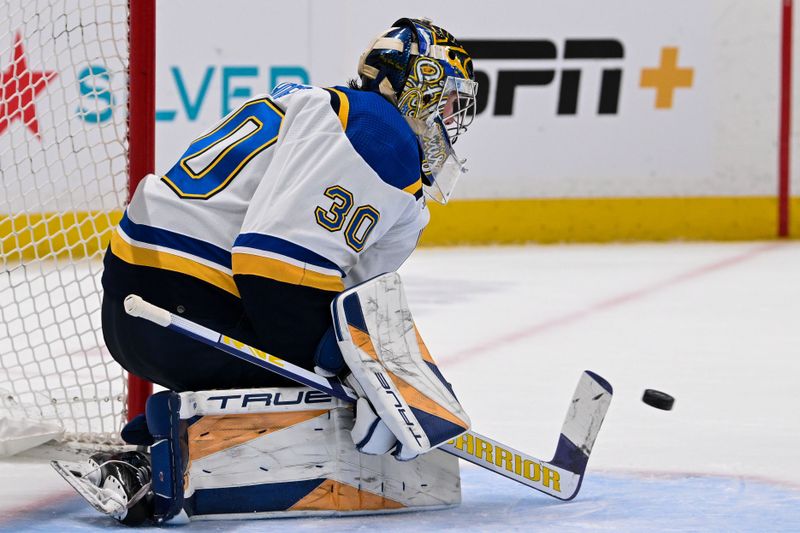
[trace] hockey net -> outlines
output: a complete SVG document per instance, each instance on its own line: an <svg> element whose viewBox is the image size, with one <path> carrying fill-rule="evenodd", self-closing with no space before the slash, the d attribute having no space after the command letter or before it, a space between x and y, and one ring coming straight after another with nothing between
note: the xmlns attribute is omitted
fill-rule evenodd
<svg viewBox="0 0 800 533"><path fill-rule="evenodd" d="M61 428L63 439L97 443L114 443L127 416L128 377L108 353L101 334L101 277L103 252L128 197L130 156L128 107L131 98L129 70L130 9L128 0L0 0L0 91L0 252L2 259L0 286L0 445L4 434L13 442L24 420L28 425L27 433Z"/></svg>

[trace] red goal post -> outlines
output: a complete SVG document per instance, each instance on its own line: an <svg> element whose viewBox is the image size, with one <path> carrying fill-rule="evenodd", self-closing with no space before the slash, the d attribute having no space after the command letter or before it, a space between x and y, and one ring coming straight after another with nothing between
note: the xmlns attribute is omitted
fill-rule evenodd
<svg viewBox="0 0 800 533"><path fill-rule="evenodd" d="M130 199L142 177L155 171L155 72L156 50L155 27L156 21L155 0L130 0L129 63L128 140L129 159L128 163L129 185L128 193ZM128 383L127 413L129 420L144 411L145 403L152 390L152 384L134 375L129 374Z"/></svg>

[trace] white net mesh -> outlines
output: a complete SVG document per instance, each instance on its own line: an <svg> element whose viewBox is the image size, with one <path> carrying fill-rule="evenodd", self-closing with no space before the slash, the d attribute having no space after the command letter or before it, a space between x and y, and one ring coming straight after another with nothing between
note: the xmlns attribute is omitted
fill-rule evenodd
<svg viewBox="0 0 800 533"><path fill-rule="evenodd" d="M127 128L126 124L128 13L128 0L0 0L0 223L0 252L2 256L2 276L0 280L0 387L7 403L15 405L31 418L60 421L71 440L110 441L116 438L124 417L126 384L124 374L105 349L100 326L102 252L127 197Z"/></svg>

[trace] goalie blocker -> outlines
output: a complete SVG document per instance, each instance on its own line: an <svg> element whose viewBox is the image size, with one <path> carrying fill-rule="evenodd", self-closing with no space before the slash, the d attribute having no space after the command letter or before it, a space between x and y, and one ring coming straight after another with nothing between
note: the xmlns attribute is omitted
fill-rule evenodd
<svg viewBox="0 0 800 533"><path fill-rule="evenodd" d="M175 393L167 391L157 393L148 400L146 428L142 418L129 424L124 433L131 444L150 445L152 467L153 519L156 523L178 523L199 519L223 519L380 513L446 508L460 504L460 477L456 457L436 450L409 462L400 462L389 456L372 456L358 453L349 435L353 423L353 411L349 404L314 389L298 387ZM84 498L95 498L90 504L108 514L125 516L122 509L115 509L115 497L85 486L89 482L85 467L60 461L57 469Z"/></svg>
<svg viewBox="0 0 800 533"><path fill-rule="evenodd" d="M343 361L352 373L347 380L359 394L353 438L361 452L380 454L390 450L399 460L408 460L433 449L469 430L470 420L427 349L417 329L407 302L399 273L386 273L345 291L334 299L332 310L336 339ZM335 360L337 354L317 354L318 365L325 369L320 360Z"/></svg>

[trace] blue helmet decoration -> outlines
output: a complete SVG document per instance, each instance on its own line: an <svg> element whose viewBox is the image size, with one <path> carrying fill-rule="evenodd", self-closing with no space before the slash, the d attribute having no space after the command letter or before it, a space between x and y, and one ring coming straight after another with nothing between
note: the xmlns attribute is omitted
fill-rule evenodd
<svg viewBox="0 0 800 533"><path fill-rule="evenodd" d="M412 47L415 43L416 36L410 27L405 26L391 28L374 39L370 46L361 56L358 71L361 78L363 88L379 92L395 103L405 84L408 68L412 55Z"/></svg>
<svg viewBox="0 0 800 533"><path fill-rule="evenodd" d="M358 71L363 89L379 92L395 104L418 136L424 157L423 166L423 179L428 195L442 203L446 203L459 176L465 172L464 161L456 158L452 145L471 123L475 114L477 89L471 57L459 42L448 32L425 19L402 18L395 22L391 28L377 36L360 58Z"/></svg>

